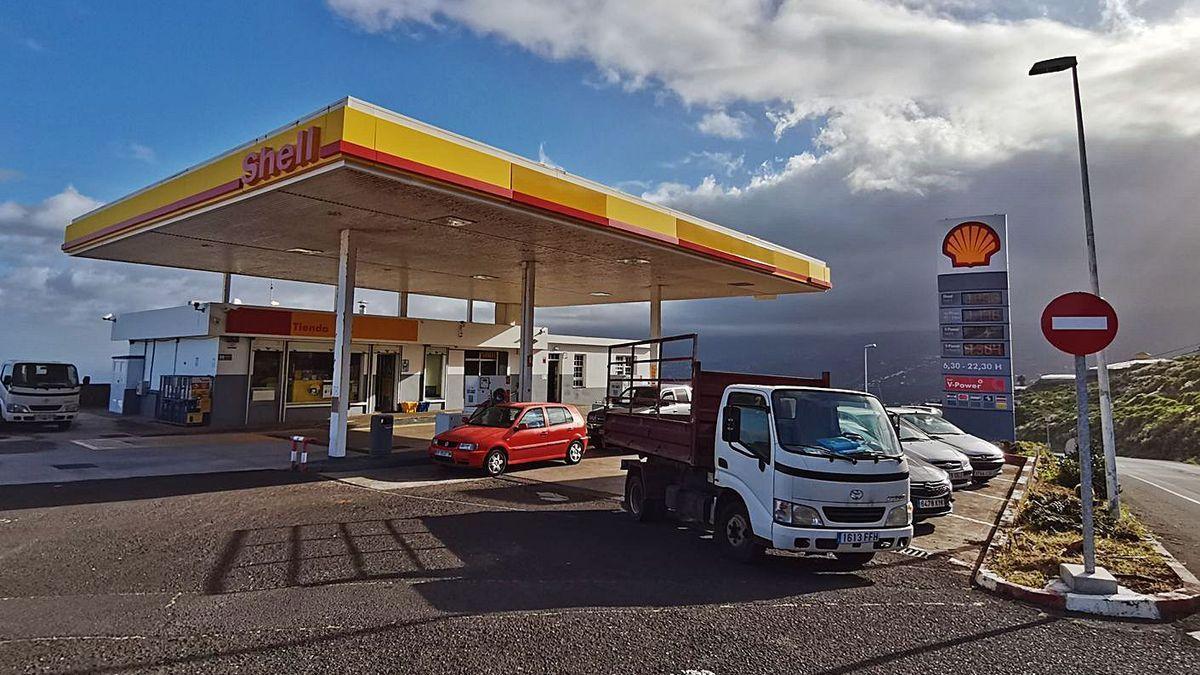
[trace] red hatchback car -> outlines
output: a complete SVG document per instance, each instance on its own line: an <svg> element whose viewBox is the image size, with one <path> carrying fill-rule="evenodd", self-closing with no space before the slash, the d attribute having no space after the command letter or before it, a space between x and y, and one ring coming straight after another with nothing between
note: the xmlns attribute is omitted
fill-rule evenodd
<svg viewBox="0 0 1200 675"><path fill-rule="evenodd" d="M435 436L429 448L429 455L432 461L481 469L491 476L501 475L509 465L548 460L563 460L568 464L580 463L587 446L588 437L584 418L575 406L557 403L508 403L479 409L466 423Z"/></svg>

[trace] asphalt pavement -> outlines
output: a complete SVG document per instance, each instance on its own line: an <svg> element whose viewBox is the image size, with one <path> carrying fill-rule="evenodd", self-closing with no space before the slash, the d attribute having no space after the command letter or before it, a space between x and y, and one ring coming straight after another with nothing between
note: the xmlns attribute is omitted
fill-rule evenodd
<svg viewBox="0 0 1200 675"><path fill-rule="evenodd" d="M882 555L862 572L839 573L820 560L773 554L756 567L722 560L705 534L673 523L634 524L618 508L599 469L595 481L539 481L538 467L491 480L448 471L449 481L416 481L384 489L281 470L5 487L0 493L0 672L267 671L550 673L766 673L1197 672L1200 642L1186 635L1200 624L1140 625L1060 617L972 589L968 569L944 556Z"/></svg>
<svg viewBox="0 0 1200 675"><path fill-rule="evenodd" d="M1164 546L1194 574L1200 573L1200 466L1172 461L1118 457L1118 468L1123 500L1153 530Z"/></svg>

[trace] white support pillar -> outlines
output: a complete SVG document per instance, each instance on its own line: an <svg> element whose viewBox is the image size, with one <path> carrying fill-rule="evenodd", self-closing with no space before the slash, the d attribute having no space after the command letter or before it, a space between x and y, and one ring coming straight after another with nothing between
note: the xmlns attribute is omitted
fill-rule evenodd
<svg viewBox="0 0 1200 675"><path fill-rule="evenodd" d="M336 317L335 323L334 366L328 452L330 458L340 458L346 455L347 428L350 382L351 337L354 313L354 292L356 276L357 245L354 233L348 229L340 231L339 260L335 305Z"/></svg>
<svg viewBox="0 0 1200 675"><path fill-rule="evenodd" d="M407 291L401 291L398 293L397 316L400 317L408 317L408 308L409 296Z"/></svg>
<svg viewBox="0 0 1200 675"><path fill-rule="evenodd" d="M661 307L662 299L662 286L656 283L651 286L650 313L650 339L658 339L662 337ZM658 345L652 345L649 356L652 359L659 359L661 353ZM658 363L652 363L650 366L650 377L655 378L660 376Z"/></svg>
<svg viewBox="0 0 1200 675"><path fill-rule="evenodd" d="M520 362L519 377L519 401L527 402L532 400L533 382L533 353L535 286L535 263L532 261L522 262L522 300L521 305L519 358Z"/></svg>
<svg viewBox="0 0 1200 675"><path fill-rule="evenodd" d="M474 303L473 299L467 299L466 321L469 323L473 323L474 311Z"/></svg>
<svg viewBox="0 0 1200 675"><path fill-rule="evenodd" d="M223 279L222 302L228 304L231 299L231 273L223 273Z"/></svg>

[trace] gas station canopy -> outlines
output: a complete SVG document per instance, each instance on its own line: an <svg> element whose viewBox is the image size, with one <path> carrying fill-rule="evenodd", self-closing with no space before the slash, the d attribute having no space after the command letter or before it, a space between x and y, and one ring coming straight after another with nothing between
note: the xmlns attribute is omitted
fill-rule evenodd
<svg viewBox="0 0 1200 675"><path fill-rule="evenodd" d="M786 294L830 289L829 268L821 261L464 138L349 97L285 127L75 219L66 229L63 251L75 256L329 284L338 283L339 231L352 229L359 242L356 287L506 303L522 302L522 262L536 263L536 305L546 307L650 300L652 286L659 286L663 300Z"/></svg>

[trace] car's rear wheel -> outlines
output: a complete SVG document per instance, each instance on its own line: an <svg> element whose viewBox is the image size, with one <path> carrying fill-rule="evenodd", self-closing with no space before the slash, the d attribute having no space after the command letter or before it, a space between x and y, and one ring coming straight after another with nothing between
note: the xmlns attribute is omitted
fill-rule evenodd
<svg viewBox="0 0 1200 675"><path fill-rule="evenodd" d="M582 441L574 440L568 447L565 460L568 465L574 465L581 462L583 455L584 449Z"/></svg>
<svg viewBox="0 0 1200 675"><path fill-rule="evenodd" d="M739 562L748 563L758 560L765 550L765 546L754 533L748 512L739 499L731 499L722 506L716 519L714 536L723 555Z"/></svg>
<svg viewBox="0 0 1200 675"><path fill-rule="evenodd" d="M505 452L498 448L490 451L484 460L483 467L485 472L490 476L495 477L503 474L507 467L507 458Z"/></svg>

